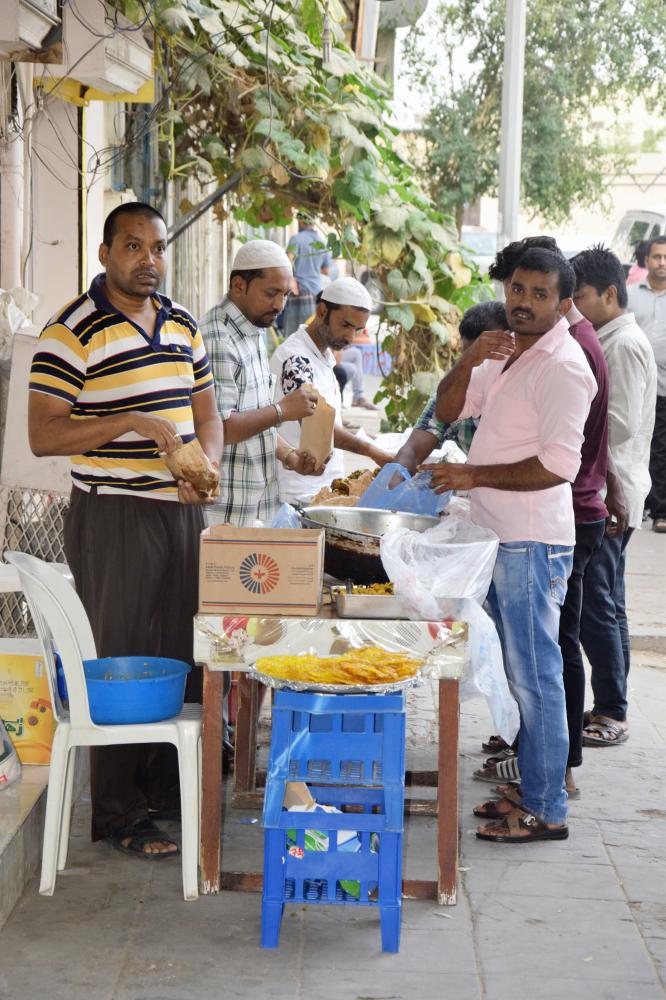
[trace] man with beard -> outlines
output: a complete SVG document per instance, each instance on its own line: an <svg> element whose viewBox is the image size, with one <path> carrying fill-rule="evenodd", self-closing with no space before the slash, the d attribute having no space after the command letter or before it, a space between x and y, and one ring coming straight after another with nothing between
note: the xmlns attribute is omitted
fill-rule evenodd
<svg viewBox="0 0 666 1000"><path fill-rule="evenodd" d="M220 468L220 497L216 507L227 523L250 526L257 520L270 523L279 507L278 461L287 470L306 476L315 472L315 463L311 457L290 446L277 430L286 421L297 421L312 414L316 406L317 396L303 387L296 388L277 403L273 402L273 376L270 371L264 336L266 328L273 324L284 306L292 278L291 263L284 250L271 240L252 240L242 246L233 260L227 297L207 313L200 324L212 368L218 410L224 425L225 445Z"/></svg>
<svg viewBox="0 0 666 1000"><path fill-rule="evenodd" d="M281 501L292 502L313 495L335 479L345 475L342 450L365 456L380 466L392 460L392 456L373 445L371 441L359 439L342 426L342 401L338 382L334 373L335 359L333 352L344 349L366 325L372 304L370 295L362 284L352 277L343 277L332 282L317 295L315 315L307 325L301 325L272 355L270 367L276 378L274 400L283 407L285 398L303 385L313 385L328 404L336 410L333 455L319 475L306 477L284 466L278 470ZM296 420L284 423L281 434L294 450L298 447L300 428Z"/></svg>
<svg viewBox="0 0 666 1000"><path fill-rule="evenodd" d="M164 656L192 662L192 618L197 609L199 536L203 526L200 497L189 483L175 482L162 457L196 437L213 464L220 462L223 439L222 426L217 413L211 374L201 336L191 315L157 291L167 272L167 231L161 213L144 203L125 203L106 218L99 258L106 271L93 280L90 289L58 312L43 330L30 372L29 441L35 455L71 455L73 487L65 525L65 552L79 594L89 616L99 656ZM179 811L177 756L173 747L158 745L91 747L92 840L108 839L113 846L138 858L155 859L178 854L177 844L155 825L155 819ZM185 699L200 700L201 676L190 673Z"/></svg>
<svg viewBox="0 0 666 1000"><path fill-rule="evenodd" d="M533 248L523 255L508 285L506 311L513 332L485 331L440 383L436 415L443 421L480 417L467 465L441 464L427 466L437 490L470 490L472 521L495 531L501 541L487 601L502 642L508 680L520 710L519 757L521 788L498 800L476 807L474 814L490 822L476 830L478 838L498 842L564 839L568 836L565 780L568 746L562 657L558 641L560 611L572 565L575 531L571 488L580 464L584 424L597 387L583 351L570 335L566 316L572 305L574 274L566 259L551 251Z"/></svg>

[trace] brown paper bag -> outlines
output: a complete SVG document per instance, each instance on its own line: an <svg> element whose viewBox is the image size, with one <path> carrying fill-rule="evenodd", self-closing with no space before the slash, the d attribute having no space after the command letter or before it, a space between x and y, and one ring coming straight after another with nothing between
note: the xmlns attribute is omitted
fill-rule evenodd
<svg viewBox="0 0 666 1000"><path fill-rule="evenodd" d="M315 460L317 469L321 468L330 455L333 449L333 441L336 412L335 408L329 405L321 394L317 393L318 399L316 408L311 416L302 419L299 447L300 451L309 453Z"/></svg>
<svg viewBox="0 0 666 1000"><path fill-rule="evenodd" d="M190 483L201 497L212 497L219 496L219 471L215 469L196 438L164 456L165 463L176 480L184 480Z"/></svg>

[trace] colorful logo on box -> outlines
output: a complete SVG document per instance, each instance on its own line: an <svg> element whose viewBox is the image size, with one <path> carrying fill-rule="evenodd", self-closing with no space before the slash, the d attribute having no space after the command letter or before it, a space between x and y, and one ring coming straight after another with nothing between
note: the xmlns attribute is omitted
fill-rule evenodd
<svg viewBox="0 0 666 1000"><path fill-rule="evenodd" d="M273 558L264 553L252 553L243 560L239 568L240 581L247 590L254 594L265 594L274 589L280 578L280 574L278 565Z"/></svg>

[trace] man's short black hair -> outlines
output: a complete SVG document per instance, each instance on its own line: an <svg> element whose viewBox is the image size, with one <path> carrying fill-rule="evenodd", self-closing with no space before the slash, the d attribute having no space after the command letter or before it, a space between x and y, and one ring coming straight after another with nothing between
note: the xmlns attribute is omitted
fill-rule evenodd
<svg viewBox="0 0 666 1000"><path fill-rule="evenodd" d="M232 270L229 277L229 286L235 277L239 275L245 282L248 287L253 280L264 277L265 273L264 268L257 268L253 269L244 269L246 270L238 269Z"/></svg>
<svg viewBox="0 0 666 1000"><path fill-rule="evenodd" d="M508 330L510 328L503 303L494 300L480 303L468 309L464 314L459 327L460 336L466 340L473 341L477 339L481 333L487 330L500 329Z"/></svg>
<svg viewBox="0 0 666 1000"><path fill-rule="evenodd" d="M534 236L510 243L496 254L495 261L489 267L488 274L491 279L501 281L509 279L515 270L521 257L529 250L535 248L547 249L556 252L560 252L555 239L549 236Z"/></svg>
<svg viewBox="0 0 666 1000"><path fill-rule="evenodd" d="M315 301L317 305L322 301L327 310L326 315L327 320L331 312L342 308L342 304L338 303L332 303L322 299L323 289L316 295Z"/></svg>
<svg viewBox="0 0 666 1000"><path fill-rule="evenodd" d="M572 296L575 285L575 276L574 271L570 263L560 252L556 252L549 249L534 248L527 250L517 262L513 274L519 268L526 270L537 271L544 274L553 273L558 273L558 280L560 301Z"/></svg>
<svg viewBox="0 0 666 1000"><path fill-rule="evenodd" d="M152 206L147 203L139 202L127 202L118 206L110 212L105 221L103 231L103 244L110 248L113 237L116 233L117 221L121 215L137 215L152 218L157 218L166 224L162 214Z"/></svg>
<svg viewBox="0 0 666 1000"><path fill-rule="evenodd" d="M662 234L645 241L647 245L645 253L646 258L650 255L653 246L666 244L666 234Z"/></svg>
<svg viewBox="0 0 666 1000"><path fill-rule="evenodd" d="M646 268L645 260L647 253L648 241L644 240L635 244L634 249L633 256L639 268Z"/></svg>
<svg viewBox="0 0 666 1000"><path fill-rule="evenodd" d="M618 305L622 308L626 308L628 301L627 290L624 269L618 257L608 247L598 244L577 254L571 261L575 273L577 289L587 284L594 287L598 295L603 294L612 284L616 288Z"/></svg>

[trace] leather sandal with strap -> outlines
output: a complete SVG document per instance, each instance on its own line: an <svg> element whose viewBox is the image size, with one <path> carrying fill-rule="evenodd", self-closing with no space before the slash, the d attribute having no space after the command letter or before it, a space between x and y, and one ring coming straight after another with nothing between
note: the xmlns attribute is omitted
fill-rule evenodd
<svg viewBox="0 0 666 1000"><path fill-rule="evenodd" d="M583 745L588 747L612 746L626 742L629 737L629 732L619 721L603 716L592 716L583 729Z"/></svg>
<svg viewBox="0 0 666 1000"><path fill-rule="evenodd" d="M519 843L535 841L556 840L563 840L568 838L569 833L567 825L550 827L538 817L521 807L516 806L500 820L477 829L476 835L478 839L503 843Z"/></svg>
<svg viewBox="0 0 666 1000"><path fill-rule="evenodd" d="M506 790L499 799L486 801L480 805L473 808L473 814L479 818L491 820L498 819L503 819L511 810L515 806L520 804L522 794L519 788L515 786L505 786ZM504 809L499 808L502 804L506 804Z"/></svg>

